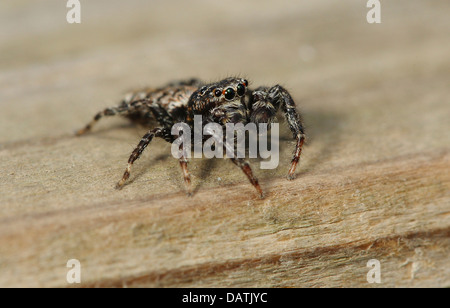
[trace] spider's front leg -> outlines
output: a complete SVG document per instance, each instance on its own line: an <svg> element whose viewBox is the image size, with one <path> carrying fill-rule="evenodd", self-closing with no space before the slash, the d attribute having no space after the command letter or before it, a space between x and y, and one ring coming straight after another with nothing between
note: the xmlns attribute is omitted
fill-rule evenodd
<svg viewBox="0 0 450 308"><path fill-rule="evenodd" d="M237 166L241 168L241 169L247 177L252 185L254 186L258 193L260 198L262 199L264 198L264 194L259 184L258 179L254 175L250 166L248 162L245 160L241 158L231 158L230 160Z"/></svg>
<svg viewBox="0 0 450 308"><path fill-rule="evenodd" d="M295 171L301 155L303 145L305 140L305 136L303 124L300 114L297 112L295 103L288 91L279 85L277 85L270 88L264 87L260 87L251 93L249 110L250 108L250 121L256 124L263 123L270 123L275 119L277 111L281 108L282 111L287 121L294 138L296 139L296 146L287 178L291 180L295 178Z"/></svg>
<svg viewBox="0 0 450 308"><path fill-rule="evenodd" d="M250 182L258 192L260 199L264 198L264 194L261 188L258 180L254 174L248 162L242 158L233 157L229 159L242 170L247 177ZM220 146L223 146L225 152L237 153L236 148L235 150L234 144L230 144L222 139L224 137L218 135L211 129L206 126L204 129L204 131L212 136Z"/></svg>
<svg viewBox="0 0 450 308"><path fill-rule="evenodd" d="M179 159L179 162L183 173L185 186L188 196L192 196L193 194L191 183L190 172L189 174L188 167L187 168L188 164L187 154L183 148L182 144L180 147L181 152L182 150L182 155Z"/></svg>

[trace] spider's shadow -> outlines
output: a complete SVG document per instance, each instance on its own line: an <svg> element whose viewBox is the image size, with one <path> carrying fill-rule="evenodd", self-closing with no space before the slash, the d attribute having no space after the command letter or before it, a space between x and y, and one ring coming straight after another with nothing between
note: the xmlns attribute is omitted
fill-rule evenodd
<svg viewBox="0 0 450 308"><path fill-rule="evenodd" d="M342 129L341 124L345 122L345 115L341 113L320 111L309 111L305 110L303 113L307 138L307 142L305 145L302 156L309 156L308 151L308 146L315 146L313 157L304 158L299 165L296 172L298 178L305 174L313 172L316 167L329 160L332 156L336 148L341 144L342 134ZM165 162L171 157L170 152L170 147L167 146L168 153L162 153L152 157L145 163L145 167L135 168L134 176L130 177L126 185L131 184L138 178L147 172L155 164ZM196 175L200 179L193 188L194 195L200 190L206 180L211 177L211 172L217 165L217 159L203 159L200 163L200 173ZM258 178L268 184L274 175L274 170L264 170L257 168L259 164L260 159L252 159L253 169ZM280 129L281 133L279 147L292 147L293 151L294 142L288 129ZM290 165L289 163L291 156L291 150L287 151L289 157L286 157L286 151L280 155L280 164L277 169L284 168L287 174ZM184 189L181 170L176 171L171 175L180 179L180 189ZM123 124L118 128L130 128L134 124ZM280 126L288 126L281 121ZM230 161L229 164L239 171ZM268 194L267 185L264 185ZM243 181L246 177L242 174ZM147 150L152 148L153 143ZM319 145L317 149L316 144Z"/></svg>
<svg viewBox="0 0 450 308"><path fill-rule="evenodd" d="M194 195L200 189L206 178L210 177L211 172L215 167L217 164L217 158L212 158L214 159L204 159L201 163L200 170L200 174L198 174L198 176L200 180L194 188L193 191Z"/></svg>
<svg viewBox="0 0 450 308"><path fill-rule="evenodd" d="M310 110L312 111L305 110L303 113L305 130L307 139L302 152L302 157L296 171L297 178L314 171L317 166L329 160L332 156L336 148L341 145L342 133L342 129L341 124L345 122L345 115L337 112L320 111ZM281 128L281 126L287 127L286 121L280 121L280 158L278 169L283 169L283 176L286 175L290 165L291 153L293 152L295 143L288 128ZM260 178L269 183L276 172L272 170L257 170ZM287 151L282 151L281 148L293 147ZM313 153L309 152L309 148L313 148Z"/></svg>
<svg viewBox="0 0 450 308"><path fill-rule="evenodd" d="M309 156L307 148L309 145L314 146L318 143L318 148L315 152L313 157L309 157L308 158L303 167L303 169L300 164L299 175L311 172L319 165L331 159L337 148L342 145L343 128L342 124L345 123L346 115L342 113L335 112L313 111L304 114L306 119L305 123L307 131L308 143L307 141L305 154Z"/></svg>
<svg viewBox="0 0 450 308"><path fill-rule="evenodd" d="M342 128L341 124L345 122L345 115L341 113L324 111L305 111L303 114L305 119L304 123L308 141L305 145L303 153L309 159L304 159L304 163L299 165L296 172L298 179L304 174L312 173L318 166L332 158L335 149L341 144L342 136ZM281 134L279 144L280 147L292 147L292 151L289 149L280 155L280 163L277 169L283 169L283 177L290 167L291 152L293 152L295 143L285 121L281 120L279 125L287 127L280 130ZM194 194L200 189L205 180L211 177L211 172L217 165L217 159L204 159L201 163L200 172L199 176L200 180L194 189ZM274 175L278 171L270 170L264 170L258 168L261 159L252 159L251 164L255 174L261 181L269 184ZM308 148L314 146L314 152L309 157ZM232 168L236 168L236 172L240 172L239 168L233 165L230 160L229 164ZM242 173L242 180L245 181L246 177ZM268 194L267 185L264 185ZM269 137L269 148L271 139Z"/></svg>
<svg viewBox="0 0 450 308"><path fill-rule="evenodd" d="M144 167L139 168L135 173L133 177L131 177L125 185L133 183L135 179L136 179L148 172L154 164L163 163L163 162L167 164L169 159L176 160L176 166L175 170L169 171L171 177L175 179L178 184L180 191L184 191L186 189L183 180L182 170L178 165L178 160L174 159L170 154L170 147L167 148L168 153L165 152L151 158ZM218 162L216 158L211 159L203 159L199 162L195 162L198 164L199 168L195 170L200 170L199 174L194 174L193 170L194 164L188 164L188 170L190 171L191 177L194 175L200 179L196 184L192 183L193 187L193 194L196 194L198 192L205 182L205 179L208 179L211 175L211 171L216 167ZM233 163L229 162L231 165Z"/></svg>

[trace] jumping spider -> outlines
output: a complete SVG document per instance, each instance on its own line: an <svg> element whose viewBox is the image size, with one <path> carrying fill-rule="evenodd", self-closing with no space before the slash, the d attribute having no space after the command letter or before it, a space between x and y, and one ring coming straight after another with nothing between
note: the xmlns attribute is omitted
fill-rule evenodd
<svg viewBox="0 0 450 308"><path fill-rule="evenodd" d="M127 167L122 178L117 184L117 188L121 189L129 177L132 165L138 158L154 137L159 137L171 143L178 137L171 134L171 128L176 123L182 122L186 123L192 128L194 115L201 115L205 126L209 122L219 123L223 126L227 123L269 123L273 122L279 109L283 112L296 143L295 149L287 179L292 180L300 157L305 137L304 130L300 114L297 112L295 104L289 93L279 85L271 87L259 87L253 90L248 88L248 81L242 78L230 77L214 83L205 84L196 79L170 83L163 87L155 89L146 89L134 92L125 97L119 106L108 108L96 114L92 121L82 129L78 131L76 135L81 135L91 130L92 126L104 116L120 115L142 124L148 124L155 120L159 123L159 127L150 129L142 138L129 158ZM230 160L242 170L262 198L263 192L247 161L241 158L230 158ZM190 175L187 168L187 159L184 154L179 160L183 172L186 189L190 196L192 193Z"/></svg>

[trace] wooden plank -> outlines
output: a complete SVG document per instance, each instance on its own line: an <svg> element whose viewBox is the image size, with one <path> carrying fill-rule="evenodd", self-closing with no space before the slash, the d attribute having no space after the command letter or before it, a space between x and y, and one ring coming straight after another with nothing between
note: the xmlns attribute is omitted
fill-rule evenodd
<svg viewBox="0 0 450 308"><path fill-rule="evenodd" d="M382 4L382 25L368 25L365 20L367 9L355 0L343 5L320 1L299 5L288 2L276 7L255 1L231 5L233 16L242 22L237 24L223 14L223 4L211 4L212 19L204 15L203 2L155 3L145 8L138 0L128 4L98 1L84 6L81 25L68 25L64 20L66 8L54 0L39 4L24 1L16 4L1 4L0 23L5 31L0 46L0 236L0 286L68 286L66 261L74 258L82 262L82 286L285 287L450 287L450 137L448 81L450 77L448 1L435 1L433 5L414 0ZM146 130L119 119L105 120L88 135L79 138L72 135L100 109L116 104L126 90L146 85L158 86L171 79L197 76L211 81L237 72L245 75L254 85L282 83L294 96L307 124L308 140L295 181L285 180L294 144L286 127L282 132L280 166L274 170L259 170L259 160L251 161L267 198L260 200L242 173L229 162L222 160L193 160L190 165L196 195L187 198L177 160L170 156L170 145L159 140L152 143L134 167L129 183L120 192L113 188L125 169L129 154ZM382 284L367 283L368 260L380 260ZM166 18L166 11L173 11L173 19ZM249 9L256 10L253 17L247 15ZM31 30L23 20L34 23Z"/></svg>

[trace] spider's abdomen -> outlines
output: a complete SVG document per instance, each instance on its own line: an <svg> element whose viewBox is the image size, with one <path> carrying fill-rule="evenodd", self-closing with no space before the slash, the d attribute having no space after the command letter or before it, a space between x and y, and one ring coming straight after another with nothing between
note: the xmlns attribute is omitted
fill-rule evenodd
<svg viewBox="0 0 450 308"><path fill-rule="evenodd" d="M138 122L145 125L153 119L156 119L158 122L167 124L174 123L185 120L187 113L187 104L191 95L198 88L194 86L180 86L172 86L156 89L145 89L131 93L126 97L122 103L122 105L128 105L132 107L130 113L125 115L134 122Z"/></svg>

